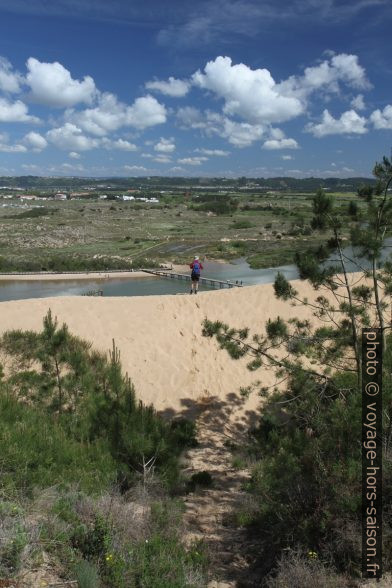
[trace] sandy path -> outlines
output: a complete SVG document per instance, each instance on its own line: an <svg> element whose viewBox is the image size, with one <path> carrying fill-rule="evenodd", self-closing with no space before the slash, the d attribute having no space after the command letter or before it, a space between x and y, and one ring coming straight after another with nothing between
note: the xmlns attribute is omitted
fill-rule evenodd
<svg viewBox="0 0 392 588"><path fill-rule="evenodd" d="M188 462L184 472L189 477L194 473L206 470L212 475L213 487L205 489L198 489L184 498L186 508L183 521L185 528L185 541L188 545L193 541L202 540L205 546L211 563L209 577L208 588L233 588L239 586L252 588L259 585L257 579L249 577L249 564L257 554L257 549L249 539L246 529L237 526L233 514L238 511L246 496L243 486L250 476L250 471L232 468L232 452L224 445L228 438L225 432L225 424L236 407L228 406L220 408L213 401L197 420L199 446L188 451L185 456ZM236 434L233 428L229 433Z"/></svg>

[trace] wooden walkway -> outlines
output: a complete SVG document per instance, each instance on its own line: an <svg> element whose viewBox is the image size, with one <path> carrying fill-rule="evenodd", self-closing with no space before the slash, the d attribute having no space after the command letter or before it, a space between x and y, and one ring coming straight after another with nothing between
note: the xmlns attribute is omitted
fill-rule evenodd
<svg viewBox="0 0 392 588"><path fill-rule="evenodd" d="M215 288L226 288L241 287L243 286L242 281L238 281L234 282L229 280L226 281L209 278L200 277L199 281L200 283L212 286ZM159 270L154 270L144 269L140 271L168 279L178 279L182 280L191 281L191 275L178 273Z"/></svg>

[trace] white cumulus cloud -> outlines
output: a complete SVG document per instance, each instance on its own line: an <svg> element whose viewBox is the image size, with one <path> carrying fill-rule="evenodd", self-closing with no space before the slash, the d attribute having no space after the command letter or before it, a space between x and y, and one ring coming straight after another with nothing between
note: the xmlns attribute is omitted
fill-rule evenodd
<svg viewBox="0 0 392 588"><path fill-rule="evenodd" d="M184 97L188 93L190 88L190 84L188 81L184 80L177 79L171 76L167 81L162 81L158 80L150 81L145 84L145 87L149 90L157 91L165 95L173 97Z"/></svg>
<svg viewBox="0 0 392 588"><path fill-rule="evenodd" d="M39 152L46 148L48 144L46 139L40 134L31 130L23 139L23 143L30 148L35 152Z"/></svg>
<svg viewBox="0 0 392 588"><path fill-rule="evenodd" d="M21 91L21 85L23 81L21 74L13 71L11 63L6 59L4 57L0 57L0 90L9 93L17 93Z"/></svg>
<svg viewBox="0 0 392 588"><path fill-rule="evenodd" d="M93 78L86 75L82 81L76 80L72 78L70 73L64 66L57 62L49 63L41 62L31 56L27 61L27 66L28 72L26 78L26 83L31 87L31 96L34 101L48 106L57 107L70 107L80 103L85 103L90 104L93 100L96 94L96 88Z"/></svg>
<svg viewBox="0 0 392 588"><path fill-rule="evenodd" d="M97 107L89 108L82 111L68 110L66 114L66 119L84 130L98 137L102 137L125 126L130 126L140 129L142 129L166 122L166 108L153 97L149 95L137 98L132 105L128 105L119 101L115 95L111 93L104 93L99 96Z"/></svg>
<svg viewBox="0 0 392 588"><path fill-rule="evenodd" d="M126 105L119 102L114 94L106 92L100 95L97 106L93 108L89 108L81 111L76 111L72 109L68 110L65 115L67 121L75 124L87 132L99 137L104 136L109 133L115 131L124 125Z"/></svg>
<svg viewBox="0 0 392 588"><path fill-rule="evenodd" d="M285 133L279 128L270 128L270 138L263 143L263 148L267 150L295 149L299 148L297 141L291 138L286 138Z"/></svg>
<svg viewBox="0 0 392 588"><path fill-rule="evenodd" d="M168 171L172 172L173 173L177 173L185 171L185 169L183 167L179 166L175 166L171 168L170 167Z"/></svg>
<svg viewBox="0 0 392 588"><path fill-rule="evenodd" d="M205 155L212 156L226 156L230 155L230 152L225 150L215 149L198 148L194 150L197 153L201 153Z"/></svg>
<svg viewBox="0 0 392 588"><path fill-rule="evenodd" d="M136 151L138 147L134 144L126 140L119 138L121 139L113 140L113 141L106 138L105 137L102 141L102 146L106 148L107 149L115 149L125 151Z"/></svg>
<svg viewBox="0 0 392 588"><path fill-rule="evenodd" d="M72 159L80 159L81 157L82 156L78 153L74 151L72 151L67 155Z"/></svg>
<svg viewBox="0 0 392 588"><path fill-rule="evenodd" d="M208 136L215 135L227 140L236 147L240 148L249 146L256 141L261 139L267 129L262 124L252 124L245 122L238 122L220 114L208 110L204 113L193 107L186 107L177 110L177 118L180 128L184 130L189 129L199 129Z"/></svg>
<svg viewBox="0 0 392 588"><path fill-rule="evenodd" d="M155 144L154 149L156 151L162 153L171 153L176 150L174 149L176 148L174 139L173 138L167 139L161 137L158 143Z"/></svg>
<svg viewBox="0 0 392 588"><path fill-rule="evenodd" d="M7 143L2 143L0 140L0 152L17 153L26 152L27 148L23 145L19 144L11 145Z"/></svg>
<svg viewBox="0 0 392 588"><path fill-rule="evenodd" d="M308 97L313 93L320 90L326 93L337 93L339 90L339 83L343 83L350 87L358 89L369 89L371 86L366 77L366 73L363 67L358 63L358 56L349 54L339 54L332 57L315 66L306 68L302 76L291 76L279 84L277 90L285 95L295 96L305 104Z"/></svg>
<svg viewBox="0 0 392 588"><path fill-rule="evenodd" d="M37 117L29 115L27 106L22 101L18 100L14 102L9 102L6 98L0 97L0 122L25 122L36 123L40 121Z"/></svg>
<svg viewBox="0 0 392 588"><path fill-rule="evenodd" d="M37 165L33 164L22 164L21 168L22 167L25 170L31 172L35 172L36 174L39 169L39 168Z"/></svg>
<svg viewBox="0 0 392 588"><path fill-rule="evenodd" d="M128 165L124 165L123 168L124 170L134 172L147 172L147 168L143 167L145 166L131 165L133 166Z"/></svg>
<svg viewBox="0 0 392 588"><path fill-rule="evenodd" d="M266 123L283 122L294 118L303 112L304 108L302 103L297 97L283 94L267 69L258 69L254 70L242 63L233 66L231 58L219 56L215 60L207 63L203 73L199 70L192 77L193 84L203 89L209 90L225 101L223 110L226 115L237 115L251 123Z"/></svg>
<svg viewBox="0 0 392 588"><path fill-rule="evenodd" d="M54 128L47 132L46 137L48 141L60 149L70 151L84 151L93 149L99 146L99 142L97 139L85 136L82 130L75 125L67 122L62 127Z"/></svg>
<svg viewBox="0 0 392 588"><path fill-rule="evenodd" d="M197 108L189 106L185 106L187 107L182 107L177 110L176 116L179 127L184 130L191 129L203 129L206 125L205 118L201 112Z"/></svg>
<svg viewBox="0 0 392 588"><path fill-rule="evenodd" d="M226 138L233 146L240 148L247 147L256 141L261 139L265 132L265 129L263 125L250 124L242 122L240 123L233 121L223 116L221 123L221 128L210 126L209 133L217 134L223 138Z"/></svg>
<svg viewBox="0 0 392 588"><path fill-rule="evenodd" d="M159 103L154 97L149 95L137 98L131 106L127 110L127 124L136 128L142 129L160 124L166 122L166 116L167 114L165 106Z"/></svg>
<svg viewBox="0 0 392 588"><path fill-rule="evenodd" d="M208 160L208 157L204 157L200 156L202 157L191 157L178 159L177 162L181 164L186 165L198 166L202 164L203 162Z"/></svg>
<svg viewBox="0 0 392 588"><path fill-rule="evenodd" d="M158 163L171 163L172 161L171 157L168 155L166 155L162 154L164 155L159 155L153 158L154 161Z"/></svg>
<svg viewBox="0 0 392 588"><path fill-rule="evenodd" d="M387 105L382 111L379 109L375 110L370 116L370 120L373 124L375 129L392 129L392 105Z"/></svg>
<svg viewBox="0 0 392 588"><path fill-rule="evenodd" d="M362 94L359 94L351 100L351 105L353 109L358 110L363 110L365 109L365 105L364 98Z"/></svg>
<svg viewBox="0 0 392 588"><path fill-rule="evenodd" d="M305 127L305 131L310 133L319 138L329 135L342 134L363 134L367 132L366 123L367 122L365 118L358 115L354 110L350 110L343 113L339 119L335 119L326 108L322 116L322 122L318 124L310 123Z"/></svg>

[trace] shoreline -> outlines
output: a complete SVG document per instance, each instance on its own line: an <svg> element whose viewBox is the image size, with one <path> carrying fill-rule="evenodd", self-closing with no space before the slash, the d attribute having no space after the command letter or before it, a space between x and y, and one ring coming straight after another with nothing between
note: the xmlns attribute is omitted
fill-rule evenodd
<svg viewBox="0 0 392 588"><path fill-rule="evenodd" d="M153 278L154 276L151 274L140 271L129 271L107 272L102 271L98 272L80 272L54 273L4 274L0 274L0 282L23 281L54 281L77 280L87 280L91 279L106 280L122 278L127 279Z"/></svg>
<svg viewBox="0 0 392 588"><path fill-rule="evenodd" d="M51 273L47 272L15 273L0 273L0 283L4 282L19 281L51 281L81 280L96 279L100 280L121 279L133 279L154 278L153 274L146 273L142 271L128 271L96 271L74 272L55 272ZM172 270L168 269L166 270L180 273L188 273L190 269L188 264L172 264ZM220 260L214 260L214 263L218 263L224 265L230 265L230 263ZM166 268L155 268L165 271Z"/></svg>

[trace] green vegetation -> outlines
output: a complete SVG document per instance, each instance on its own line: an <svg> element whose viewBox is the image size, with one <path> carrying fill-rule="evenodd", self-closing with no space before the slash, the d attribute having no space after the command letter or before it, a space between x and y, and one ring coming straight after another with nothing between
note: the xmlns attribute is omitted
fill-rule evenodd
<svg viewBox="0 0 392 588"><path fill-rule="evenodd" d="M2 423L0 431L0 509L4 537L0 546L1 578L16 578L21 571L38 565L44 550L61 578L78 580L78 585L126 588L130 586L194 588L205 585L207 559L200 544L187 549L181 544L180 527L182 503L173 496L184 487L179 475L179 457L184 448L195 446L195 424L184 419L168 422L159 417L153 408L137 401L132 383L121 371L120 355L114 344L108 357L91 349L91 345L70 334L65 323L60 327L50 311L44 319L42 332L8 331L0 339L0 348L4 366L0 371L0 407ZM38 496L46 497L40 507ZM32 512L37 522L31 524Z"/></svg>
<svg viewBox="0 0 392 588"><path fill-rule="evenodd" d="M1 487L3 493L10 497L16 497L21 492L31 497L34 488L55 485L78 483L80 488L88 492L100 492L116 480L116 465L106 444L100 440L88 444L69 434L61 424L49 418L40 411L20 402L10 393L3 392L0 396L1 422L0 444L2 476Z"/></svg>
<svg viewBox="0 0 392 588"><path fill-rule="evenodd" d="M238 220L234 222L233 221L232 228L235 229L246 229L251 228L254 226L250 221L246 220Z"/></svg>
<svg viewBox="0 0 392 588"><path fill-rule="evenodd" d="M196 252L210 259L224 259L228 261L243 256L256 268L292 263L294 259L294 252L302 247L305 240L320 244L324 242L324 235L310 226L312 215L312 194L304 192L290 192L282 185L279 191L233 189L224 191L211 188L194 190L190 193L174 187L163 193L157 193L156 185L147 183L138 194L147 196L158 195L159 204L137 201L115 200L122 193L118 188L111 190L103 188L109 199L99 200L99 190L87 191L86 198L63 201L45 200L42 208L35 202L28 202L29 208L22 211L10 207L21 206L17 197L5 201L5 206L0 208L0 221L2 225L2 239L0 243L0 272L19 271L75 271L155 267L163 263L185 263ZM354 192L336 193L336 207L345 220L353 218L353 212L349 204L355 196ZM357 205L358 219L366 203L361 201ZM233 246L241 238L247 246Z"/></svg>
<svg viewBox="0 0 392 588"><path fill-rule="evenodd" d="M139 258L133 261L124 260L107 256L98 257L93 257L78 255L67 256L59 254L41 259L33 260L25 260L0 257L0 271L5 273L8 272L35 272L68 272L118 270L134 270L142 268L156 268L159 263L151 259Z"/></svg>
<svg viewBox="0 0 392 588"><path fill-rule="evenodd" d="M312 228L328 235L327 244L296 253L296 261L302 279L308 280L317 293L314 302L302 297L282 275L278 274L274 285L276 298L308 307L320 321L315 328L310 321L292 317L288 322L279 317L267 321L264 334L251 336L247 328L235 329L218 321L204 321L204 336L216 338L220 345L235 359L250 355L249 370L272 369L283 385L260 389L259 393L265 400L258 424L251 431L248 445L242 448L242 454L253 458L254 466L248 489L251 502L236 518L248 525L253 537L258 536L263 547L258 564L269 588L325 586L340 588L351 586L361 577L362 455L361 439L362 419L362 373L361 330L370 326L383 329L383 411L382 420L383 480L383 555L384 573L392 570L392 519L389 506L392 499L392 335L385 332L387 321L385 313L392 289L392 263L381 258L385 236L392 228L392 201L388 197L388 187L392 181L392 162L385 158L373 170L381 185L360 190L358 197L367 201L363 216L366 224L359 218L360 199L352 206L349 220L341 215L340 203L320 189L312 199ZM355 259L366 257L372 268L362 275L369 281L351 283L346 274L347 259L343 252L343 236L349 231ZM337 259L335 266L324 264L332 251Z"/></svg>
<svg viewBox="0 0 392 588"><path fill-rule="evenodd" d="M194 492L198 488L207 488L213 486L213 478L209 472L203 470L192 475L190 479L187 483L187 492Z"/></svg>
<svg viewBox="0 0 392 588"><path fill-rule="evenodd" d="M37 207L30 210L26 210L20 213L12 215L7 215L3 218L10 219L16 219L33 218L44 217L50 215L54 215L58 210L58 208L54 209L55 208L41 207Z"/></svg>

